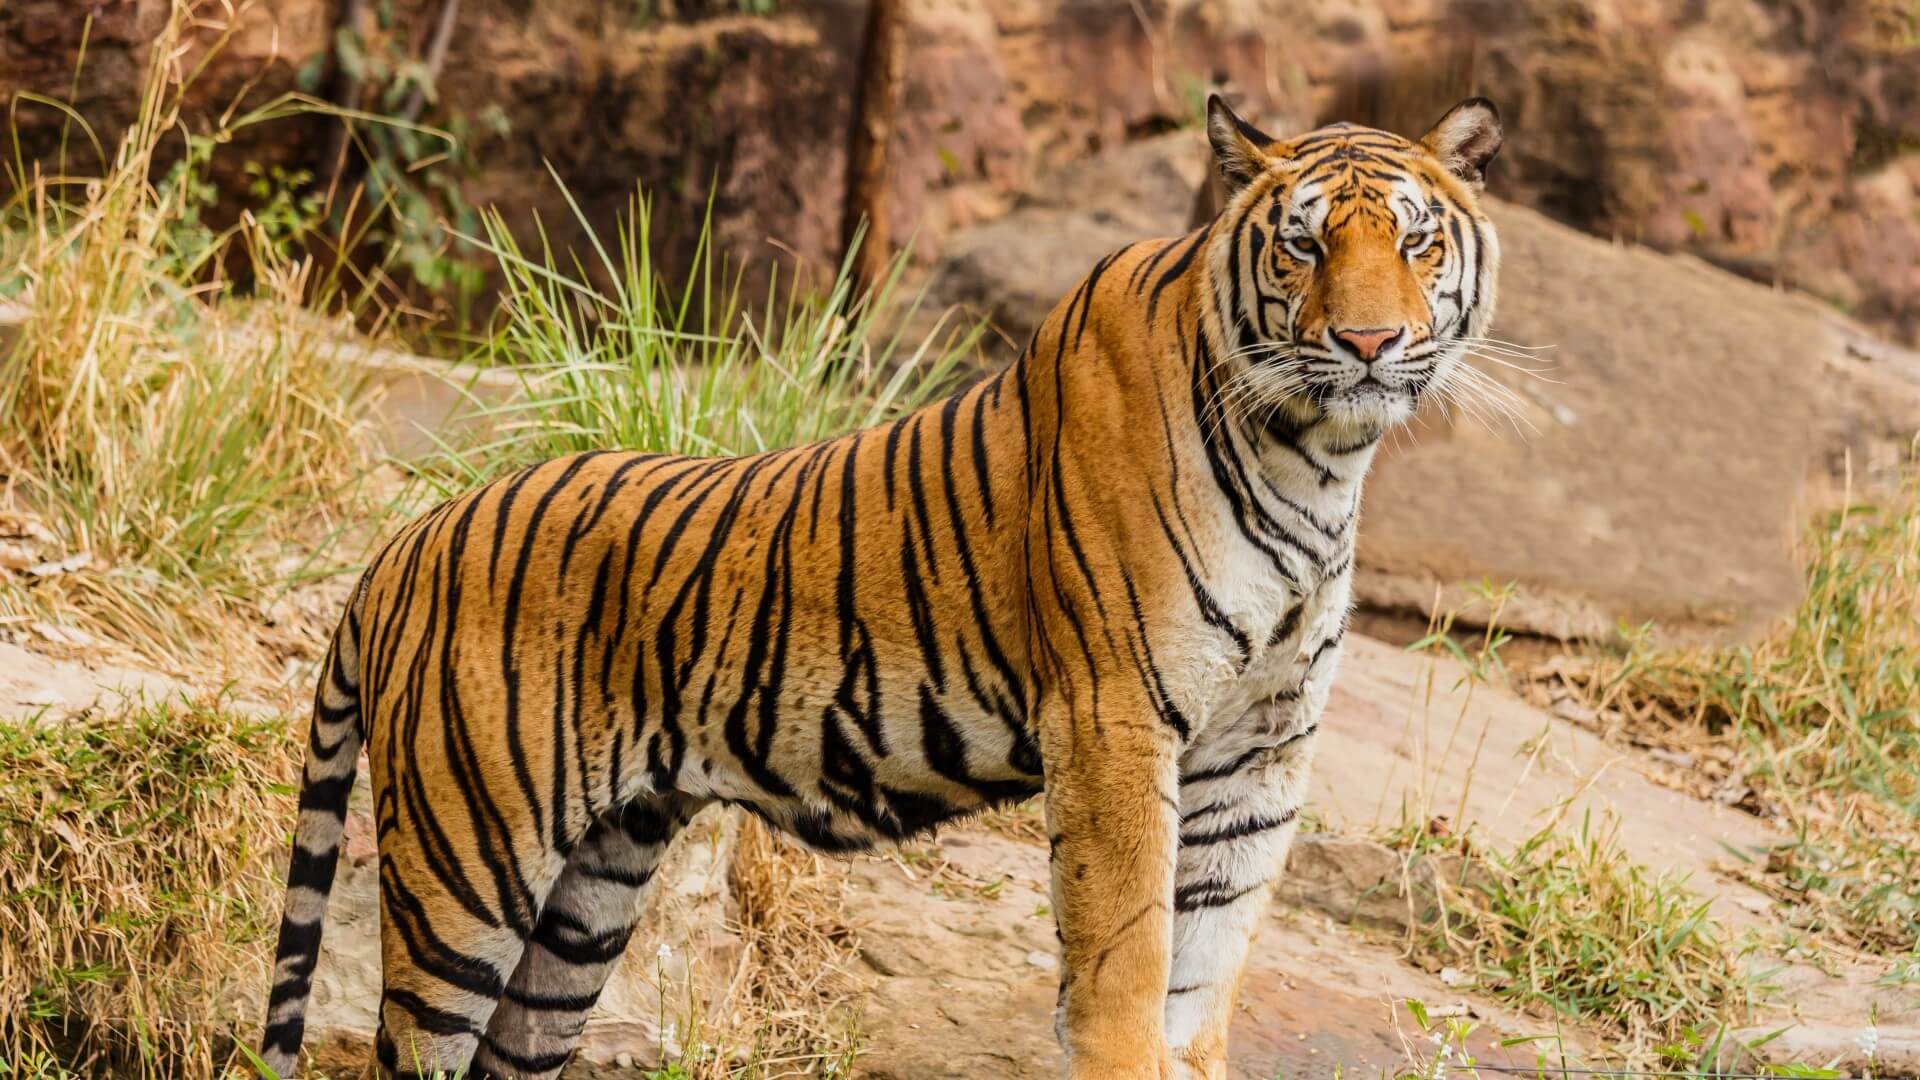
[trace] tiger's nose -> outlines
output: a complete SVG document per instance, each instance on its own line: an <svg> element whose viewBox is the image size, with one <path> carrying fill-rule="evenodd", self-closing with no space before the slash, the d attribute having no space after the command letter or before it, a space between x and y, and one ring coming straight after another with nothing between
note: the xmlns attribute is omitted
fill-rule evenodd
<svg viewBox="0 0 1920 1080"><path fill-rule="evenodd" d="M1333 336L1343 346L1364 362L1371 363L1387 348L1402 336L1403 330L1384 328L1348 329L1336 331Z"/></svg>

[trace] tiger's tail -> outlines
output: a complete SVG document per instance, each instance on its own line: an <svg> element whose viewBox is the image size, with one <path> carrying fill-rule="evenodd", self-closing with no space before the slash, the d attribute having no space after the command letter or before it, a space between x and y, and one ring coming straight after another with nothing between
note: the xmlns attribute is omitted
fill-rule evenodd
<svg viewBox="0 0 1920 1080"><path fill-rule="evenodd" d="M345 832L346 816L363 737L359 684L361 591L357 590L355 599L337 627L318 683L299 799L299 809L276 952L273 984L267 1005L259 1059L273 1077L292 1078L295 1074L321 941L323 920Z"/></svg>

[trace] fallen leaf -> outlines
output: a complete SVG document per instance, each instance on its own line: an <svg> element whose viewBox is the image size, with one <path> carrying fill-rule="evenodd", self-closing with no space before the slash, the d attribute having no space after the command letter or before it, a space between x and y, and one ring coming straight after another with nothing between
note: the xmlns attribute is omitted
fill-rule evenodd
<svg viewBox="0 0 1920 1080"><path fill-rule="evenodd" d="M0 569L11 570L24 570L40 561L39 555L25 545L16 542L0 541Z"/></svg>

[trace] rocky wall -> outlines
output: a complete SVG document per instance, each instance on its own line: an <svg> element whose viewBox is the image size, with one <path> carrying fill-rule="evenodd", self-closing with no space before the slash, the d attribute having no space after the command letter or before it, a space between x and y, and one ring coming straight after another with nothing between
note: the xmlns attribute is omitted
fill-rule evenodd
<svg viewBox="0 0 1920 1080"><path fill-rule="evenodd" d="M910 0L907 81L894 149L893 235L931 262L950 230L1006 214L1035 175L1117 144L1192 122L1209 87L1222 86L1281 131L1339 112L1414 128L1469 88L1495 97L1508 121L1509 143L1492 181L1495 194L1600 236L1695 253L1753 279L1803 288L1909 341L1920 331L1920 21L1898 0ZM655 232L669 261L684 260L711 195L718 235L731 254L759 260L783 251L823 264L837 255L845 135L864 18L863 0L780 0L764 15L721 0L466 0L428 120L466 122L472 170L460 182L471 203L496 203L527 234L537 214L562 245L579 239L548 165L601 226L626 207L636 182L652 192ZM67 99L108 145L135 115L140 77L169 0L22 0L0 7L0 99L24 90ZM237 94L257 103L328 72L326 52L347 0L254 0L189 95L190 124L206 131ZM239 191L245 161L320 168L331 122L312 115L238 132L215 179ZM363 4L362 32L406 55L423 53L440 0ZM65 118L45 106L17 102L16 125L26 157L47 159L59 144ZM1415 89L1370 99L1351 89L1380 74Z"/></svg>

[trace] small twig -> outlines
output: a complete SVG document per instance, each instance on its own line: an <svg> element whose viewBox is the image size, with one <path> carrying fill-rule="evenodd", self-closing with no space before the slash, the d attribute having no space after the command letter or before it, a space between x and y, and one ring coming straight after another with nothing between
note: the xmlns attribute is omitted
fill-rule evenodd
<svg viewBox="0 0 1920 1080"><path fill-rule="evenodd" d="M446 60L461 0L443 0L433 37L429 45L425 68L425 78L416 82L405 105L402 116L409 123L417 122L424 108L427 87L437 84Z"/></svg>
<svg viewBox="0 0 1920 1080"><path fill-rule="evenodd" d="M324 182L321 186L331 200L333 191L346 172L346 159L352 122L343 116L338 118L332 129L322 163ZM336 58L336 77L329 94L330 102L343 109L350 110L357 107L362 91L361 78ZM335 32L336 36L343 31L357 36L367 0L345 0Z"/></svg>

